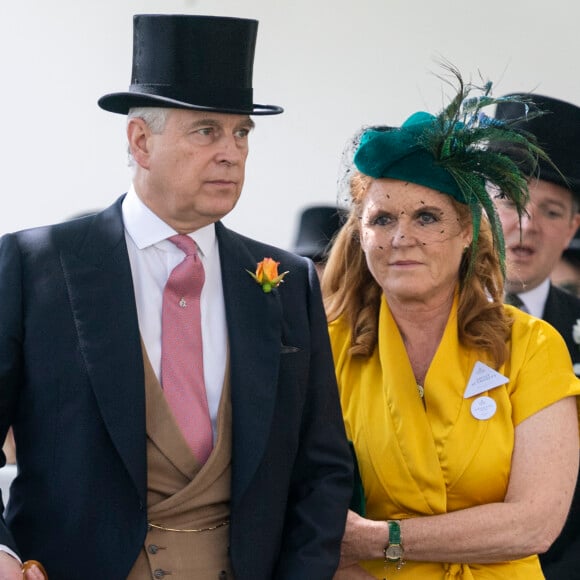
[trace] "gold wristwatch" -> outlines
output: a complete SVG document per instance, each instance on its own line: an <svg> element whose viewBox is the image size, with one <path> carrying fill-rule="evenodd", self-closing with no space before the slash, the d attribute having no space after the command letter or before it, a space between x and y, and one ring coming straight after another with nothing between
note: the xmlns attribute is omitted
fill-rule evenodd
<svg viewBox="0 0 580 580"><path fill-rule="evenodd" d="M385 563L395 563L399 570L404 563L403 556L404 558L404 552L401 539L400 521L392 520L388 522L389 536L388 543L384 550Z"/></svg>

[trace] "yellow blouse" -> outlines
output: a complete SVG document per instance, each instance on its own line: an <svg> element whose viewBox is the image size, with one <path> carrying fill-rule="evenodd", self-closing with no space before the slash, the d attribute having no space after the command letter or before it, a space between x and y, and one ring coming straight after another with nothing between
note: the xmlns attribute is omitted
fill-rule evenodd
<svg viewBox="0 0 580 580"><path fill-rule="evenodd" d="M350 329L341 317L329 325L329 329L347 434L354 444L366 498L366 517L376 520L399 519L444 513L491 502L503 502L508 484L515 426L536 412L565 397L580 394L580 382L573 373L571 360L563 339L551 325L508 306L515 320L511 333L509 360L497 371L510 381L470 397L464 397L467 385L478 381L469 379L477 362L490 364L482 353L459 344L457 329L457 297L439 347L426 376L424 387L424 408L400 333L383 297L380 311L378 347L370 358L349 357ZM400 580L458 579L467 580L539 580L544 578L536 555L519 560L493 564L426 563L408 561L398 572L385 571L383 561L376 560L364 563L365 568L377 578ZM497 405L495 412L488 418L484 412L472 414L472 403L484 396L490 397Z"/></svg>

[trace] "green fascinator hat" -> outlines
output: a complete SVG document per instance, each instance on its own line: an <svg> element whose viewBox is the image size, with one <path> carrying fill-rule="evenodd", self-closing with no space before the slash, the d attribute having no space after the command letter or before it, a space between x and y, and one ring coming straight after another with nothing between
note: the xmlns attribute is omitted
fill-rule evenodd
<svg viewBox="0 0 580 580"><path fill-rule="evenodd" d="M449 104L436 116L423 111L414 113L399 127L370 127L359 134L353 161L358 171L373 178L390 178L418 184L451 196L456 200L469 206L473 220L473 237L471 259L475 258L482 215L484 211L489 220L502 267L505 274L505 251L502 229L490 193L490 187L499 195L512 201L521 219L529 196L527 184L529 178L537 172L539 159L550 162L547 154L538 146L533 135L513 126L518 122L532 114L523 96L514 95L497 98L491 96L492 83L488 82L481 87L464 83L459 72L454 67L446 67L454 76L457 83L457 92ZM502 121L485 114L484 109L506 101L524 102L523 117ZM507 149L516 149L519 153L517 161L503 153ZM531 170L525 173L523 167Z"/></svg>
<svg viewBox="0 0 580 580"><path fill-rule="evenodd" d="M363 173L374 178L387 177L415 183L449 194L459 202L466 203L465 197L451 173L439 164L431 152L425 148L422 142L422 137L425 133L434 129L437 120L435 116L425 112L417 112L407 119L400 128L383 131L374 129L364 132L354 159L357 169Z"/></svg>

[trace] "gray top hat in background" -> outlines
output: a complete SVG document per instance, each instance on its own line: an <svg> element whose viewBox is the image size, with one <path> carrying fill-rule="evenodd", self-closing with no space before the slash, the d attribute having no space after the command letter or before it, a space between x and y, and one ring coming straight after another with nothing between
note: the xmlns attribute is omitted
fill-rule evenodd
<svg viewBox="0 0 580 580"><path fill-rule="evenodd" d="M293 252L311 259L315 262L323 260L326 256L326 252L331 241L342 225L344 217L336 206L311 206L303 210L300 216L299 225L294 245Z"/></svg>
<svg viewBox="0 0 580 580"><path fill-rule="evenodd" d="M560 173L548 163L540 160L539 169L539 178L571 189L575 196L580 199L580 107L570 103L551 97L529 93L516 93L528 102L504 102L497 105L495 118L507 121L524 116L528 113L529 117L525 120L515 122L513 126L529 132L535 136L539 145L545 150ZM538 115L539 110L543 113ZM564 182L562 175L566 178Z"/></svg>
<svg viewBox="0 0 580 580"><path fill-rule="evenodd" d="M133 16L133 59L130 91L106 94L98 100L99 107L109 111L126 115L131 107L158 107L179 108L236 114L269 115L279 114L284 110L279 106L254 104L252 81L254 55L258 24L256 20L226 17L187 15L142 14Z"/></svg>

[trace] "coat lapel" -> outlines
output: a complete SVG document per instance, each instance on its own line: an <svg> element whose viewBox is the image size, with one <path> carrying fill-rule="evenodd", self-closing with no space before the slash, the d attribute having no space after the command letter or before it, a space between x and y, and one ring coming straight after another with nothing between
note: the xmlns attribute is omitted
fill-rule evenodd
<svg viewBox="0 0 580 580"><path fill-rule="evenodd" d="M546 301L542 318L554 326L562 335L563 326L566 321L566 311L562 304L557 299L557 294L555 288L551 285Z"/></svg>
<svg viewBox="0 0 580 580"><path fill-rule="evenodd" d="M79 239L71 252L61 253L61 258L80 346L85 361L88 374L102 417L117 450L124 462L144 505L146 490L146 460L144 371L131 271L125 242L120 199L113 206L95 216L83 239Z"/></svg>
<svg viewBox="0 0 580 580"><path fill-rule="evenodd" d="M115 205L96 215L84 238L78 241L74 250L61 256L80 346L99 408L110 435L132 478L143 502L146 494L146 439L143 363L132 279L125 241L120 199ZM242 495L253 476L264 453L273 414L277 388L282 329L282 309L278 292L264 293L245 270L255 271L256 263L266 256L255 256L241 237L217 223L216 230L219 242L231 361L231 381L233 444L233 474L232 495L234 500Z"/></svg>
<svg viewBox="0 0 580 580"><path fill-rule="evenodd" d="M564 291L551 285L544 308L543 319L555 327L564 339L574 363L580 362L580 351L577 344L573 341L573 327L580 314L580 305L575 297L569 295Z"/></svg>
<svg viewBox="0 0 580 580"><path fill-rule="evenodd" d="M233 441L232 477L232 497L234 501L242 495L256 470L264 453L273 415L278 385L282 328L282 307L277 289L266 294L245 270L255 271L256 263L266 257L253 255L243 238L225 228L222 224L218 222L216 229L219 244L231 361L231 386Z"/></svg>

